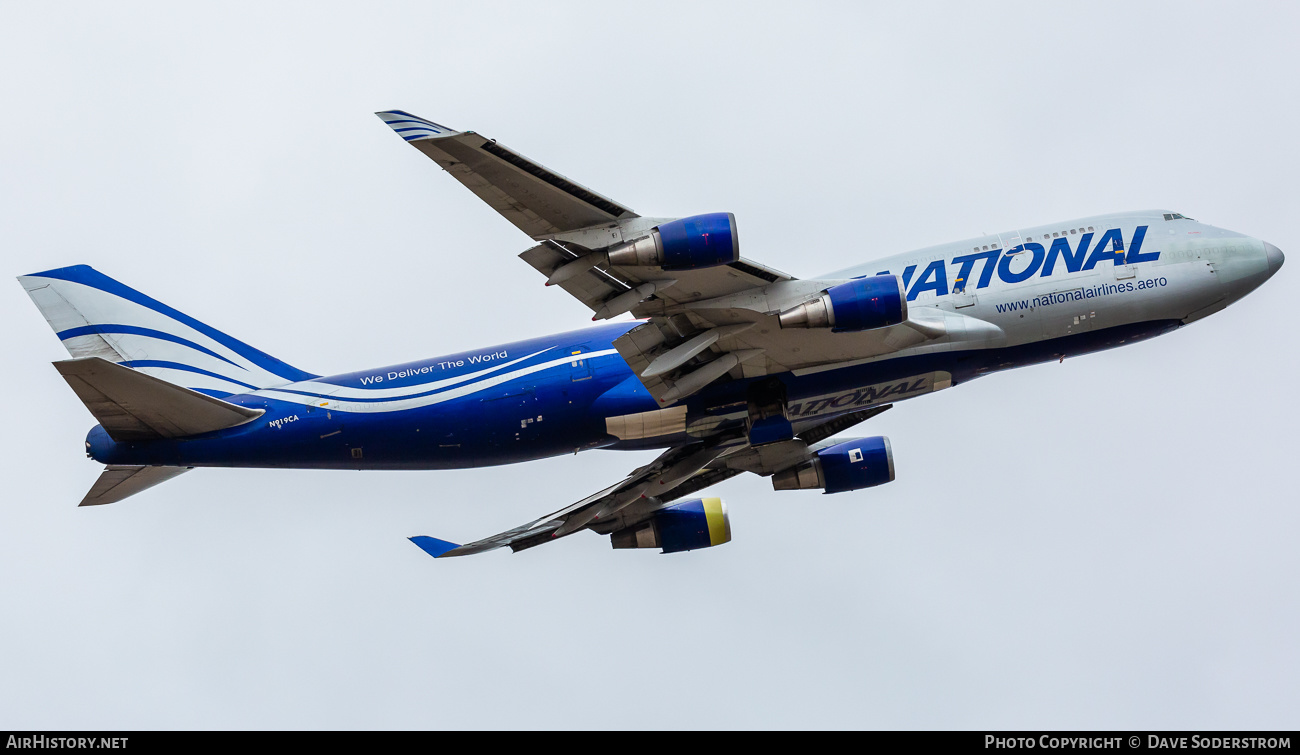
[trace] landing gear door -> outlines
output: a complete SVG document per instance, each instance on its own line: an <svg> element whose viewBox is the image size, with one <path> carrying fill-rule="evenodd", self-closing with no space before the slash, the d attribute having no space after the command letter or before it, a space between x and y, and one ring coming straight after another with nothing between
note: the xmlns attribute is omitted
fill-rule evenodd
<svg viewBox="0 0 1300 755"><path fill-rule="evenodd" d="M785 385L780 379L774 377L754 382L747 391L747 431L750 444L754 446L787 441L794 437L793 427L788 415L787 393Z"/></svg>

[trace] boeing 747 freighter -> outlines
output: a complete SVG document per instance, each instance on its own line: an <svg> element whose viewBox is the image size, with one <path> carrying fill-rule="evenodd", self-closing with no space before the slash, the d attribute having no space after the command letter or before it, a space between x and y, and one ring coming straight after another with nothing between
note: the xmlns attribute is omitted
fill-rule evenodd
<svg viewBox="0 0 1300 755"><path fill-rule="evenodd" d="M741 256L737 218L726 212L679 218L647 218L475 132L459 132L399 110L378 113L383 122L534 241L519 257L553 285L588 307L603 324L557 335L339 375L319 376L285 363L84 265L50 270L19 279L73 358L54 364L99 423L86 437L86 454L107 466L81 505L113 503L197 467L431 470L507 464L594 449L664 449L660 457L600 491L523 526L464 545L425 536L410 539L435 558L472 554L507 546L516 552L587 529L610 537L613 547L684 551L720 545L731 538L727 507L698 493L745 471L770 478L776 490L814 489L843 494L894 480L893 450L885 437L838 437L898 402L927 395L992 372L1094 352L1158 336L1220 311L1269 279L1283 264L1283 252L1269 243L1165 210L1125 212L1016 229L893 256L803 280Z"/></svg>

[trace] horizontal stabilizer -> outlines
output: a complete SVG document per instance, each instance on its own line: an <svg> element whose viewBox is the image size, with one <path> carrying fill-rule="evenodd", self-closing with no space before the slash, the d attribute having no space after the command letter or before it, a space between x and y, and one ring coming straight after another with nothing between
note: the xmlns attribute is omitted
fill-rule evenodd
<svg viewBox="0 0 1300 755"><path fill-rule="evenodd" d="M461 545L426 536L416 536L409 539L427 553L436 558L440 557L450 551L460 547Z"/></svg>
<svg viewBox="0 0 1300 755"><path fill-rule="evenodd" d="M114 503L189 471L191 467L127 466L110 465L106 468L78 506L87 506Z"/></svg>
<svg viewBox="0 0 1300 755"><path fill-rule="evenodd" d="M108 434L116 441L149 440L184 437L216 431L245 423L263 414L264 410L243 407L190 390L97 357L89 357L53 363Z"/></svg>

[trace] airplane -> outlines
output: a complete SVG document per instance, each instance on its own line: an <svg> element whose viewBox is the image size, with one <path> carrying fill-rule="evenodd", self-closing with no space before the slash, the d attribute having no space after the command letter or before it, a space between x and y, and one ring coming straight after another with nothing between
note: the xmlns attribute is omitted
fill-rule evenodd
<svg viewBox="0 0 1300 755"><path fill-rule="evenodd" d="M743 472L769 477L775 490L857 491L894 481L893 451L887 437L837 437L896 404L999 371L1099 351L1156 337L1216 313L1254 290L1278 271L1285 257L1274 245L1166 210L1126 212L1017 229L895 255L804 280L740 255L737 218L724 211L677 218L647 218L473 131L457 131L397 109L376 113L384 123L533 240L518 257L593 312L594 327L401 364L324 377L296 368L82 264L18 278L72 357L53 364L99 423L85 438L87 456L107 466L79 505L114 503L197 467L436 470L508 464L595 449L664 451L614 484L532 522L464 545L423 535L409 539L434 558L468 555L505 547L517 552L585 530L608 536L615 549L652 548L671 554L730 542L729 512L721 499L696 494Z"/></svg>

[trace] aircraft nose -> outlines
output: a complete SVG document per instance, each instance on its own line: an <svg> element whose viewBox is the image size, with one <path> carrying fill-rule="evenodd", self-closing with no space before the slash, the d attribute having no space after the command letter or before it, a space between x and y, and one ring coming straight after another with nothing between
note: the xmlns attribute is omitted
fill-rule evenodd
<svg viewBox="0 0 1300 755"><path fill-rule="evenodd" d="M1281 250L1277 247L1266 242L1264 244L1266 252L1269 271L1270 276L1277 272L1284 262L1284 256Z"/></svg>

